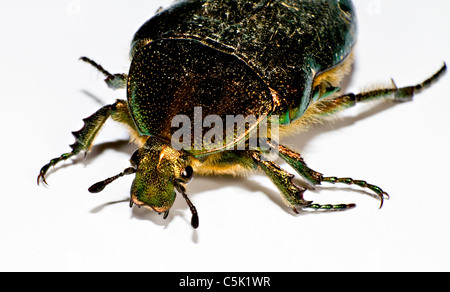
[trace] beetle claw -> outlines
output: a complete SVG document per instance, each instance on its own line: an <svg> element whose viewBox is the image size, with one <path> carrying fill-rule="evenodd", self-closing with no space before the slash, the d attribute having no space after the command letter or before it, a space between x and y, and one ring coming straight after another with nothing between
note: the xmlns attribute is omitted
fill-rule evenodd
<svg viewBox="0 0 450 292"><path fill-rule="evenodd" d="M380 210L383 206L384 202L385 199L389 200L390 198L389 194L385 192L383 192L378 196L380 196L380 200L381 200L379 208Z"/></svg>
<svg viewBox="0 0 450 292"><path fill-rule="evenodd" d="M166 219L167 218L169 214L169 210L168 210L164 212L163 219Z"/></svg>
<svg viewBox="0 0 450 292"><path fill-rule="evenodd" d="M40 172L37 178L37 184L39 187L41 180L45 186L48 186L48 184L45 178L45 174L48 168L49 167L45 166L40 170Z"/></svg>
<svg viewBox="0 0 450 292"><path fill-rule="evenodd" d="M40 173L37 178L37 185L41 185L40 184L42 178L42 182L45 184L43 185L48 185L48 184L45 179L44 175L41 173Z"/></svg>

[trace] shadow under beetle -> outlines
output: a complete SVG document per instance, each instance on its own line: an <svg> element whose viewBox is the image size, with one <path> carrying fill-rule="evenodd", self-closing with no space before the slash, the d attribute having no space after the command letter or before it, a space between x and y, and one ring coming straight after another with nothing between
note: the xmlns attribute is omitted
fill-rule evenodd
<svg viewBox="0 0 450 292"><path fill-rule="evenodd" d="M197 211L187 196L185 187L194 174L229 174L236 175L258 170L264 172L277 187L286 201L297 214L297 209L342 210L352 208L355 204L321 205L303 199L305 189L292 183L293 176L271 161L262 158L267 148L236 150L233 146L248 141L250 133L263 119L256 119L248 123L243 135L234 134L233 139L213 148L203 148L176 150L170 142L176 129L172 125L173 117L180 115L188 117L194 128L194 108L201 108L203 116L214 115L224 119L229 115L266 117L270 122L278 124L280 137L295 130L303 129L359 102L380 99L391 99L395 101L406 101L441 77L446 70L446 65L425 81L414 86L399 88L395 85L358 94L339 94L339 83L350 70L356 37L356 18L351 0L285 0L281 1L269 0L187 0L176 2L150 19L135 33L131 47L131 65L128 74L111 74L93 61L85 57L80 58L95 67L105 75L107 85L113 89L127 88L127 98L105 106L86 119L81 130L72 133L76 139L71 151L53 159L40 170L37 182L44 181L49 168L83 151L87 152L100 129L108 118L127 125L140 148L130 157L131 166L121 173L91 186L89 192L100 192L108 184L124 175L136 174L131 189L130 205L146 206L167 216L178 191L186 200L192 213L191 225L196 229L199 224ZM365 181L348 178L328 177L309 168L300 154L272 141L270 131L265 138L277 148L279 156L298 172L312 187L323 182L356 185L374 192L381 199L381 206L388 194L380 188ZM197 141L191 137L191 146Z"/></svg>

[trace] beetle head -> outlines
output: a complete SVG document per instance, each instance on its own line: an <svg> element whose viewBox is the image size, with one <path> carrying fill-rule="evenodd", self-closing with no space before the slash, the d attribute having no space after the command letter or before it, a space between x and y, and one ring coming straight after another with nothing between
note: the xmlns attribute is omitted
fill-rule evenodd
<svg viewBox="0 0 450 292"><path fill-rule="evenodd" d="M124 175L136 173L136 176L132 184L130 206L135 205L148 207L159 213L164 212L165 219L176 198L176 190L182 194L186 201L192 213L191 225L196 229L199 223L196 209L186 195L185 185L191 181L193 175L193 171L192 167L188 165L189 157L187 153L183 151L178 151L171 147L170 143L154 137L150 137L144 146L135 152L130 159L132 166L128 168L118 175L92 185L89 189L90 192L97 193L103 190L105 186Z"/></svg>
<svg viewBox="0 0 450 292"><path fill-rule="evenodd" d="M195 229L198 225L198 218L195 208L186 196L184 185L190 182L193 174L192 167L188 165L189 159L188 154L183 151L178 151L171 147L169 143L158 138L150 137L144 146L135 152L130 160L132 164L136 169L136 175L131 188L131 202L139 206L147 206L159 213L163 212L167 215L174 202L176 195L176 190L181 193L186 200L193 214L192 224Z"/></svg>

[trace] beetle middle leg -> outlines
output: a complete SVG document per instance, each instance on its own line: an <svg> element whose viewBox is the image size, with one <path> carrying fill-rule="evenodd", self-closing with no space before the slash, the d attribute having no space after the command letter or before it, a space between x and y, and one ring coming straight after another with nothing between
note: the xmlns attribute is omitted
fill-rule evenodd
<svg viewBox="0 0 450 292"><path fill-rule="evenodd" d="M302 206L309 205L311 202L303 200L303 193L307 190L303 188L296 185L291 181L295 176L291 174L284 170L274 163L270 161L265 161L260 158L260 153L254 152L251 157L256 161L258 165L265 173L275 185L279 190L283 196L292 207L295 212L298 211L294 208L297 206Z"/></svg>
<svg viewBox="0 0 450 292"><path fill-rule="evenodd" d="M118 100L113 104L104 106L92 115L87 118L83 119L84 125L79 131L72 133L76 139L75 143L71 145L72 151L67 153L65 153L58 157L50 160L50 162L42 167L37 178L37 183L39 184L41 180L46 184L45 175L50 167L54 166L58 163L67 159L83 151L89 151L96 136L101 128L109 117L116 121L123 123L129 126L130 130L137 135L138 132L129 114L126 101Z"/></svg>
<svg viewBox="0 0 450 292"><path fill-rule="evenodd" d="M333 183L334 184L339 183L343 183L349 185L356 185L361 187L366 188L374 192L380 199L380 209L382 206L385 198L389 198L389 195L380 188L380 187L370 184L363 180L357 180L349 178L325 177L320 173L309 168L306 164L303 159L299 154L284 146L280 145L278 149L280 157L284 160L300 174L304 178L313 186L315 185L319 185L323 182ZM332 209L332 205L326 205L310 204L305 207L316 209ZM356 206L350 203L351 207Z"/></svg>
<svg viewBox="0 0 450 292"><path fill-rule="evenodd" d="M271 180L279 190L283 196L290 205L295 213L298 213L296 207L326 210L341 210L353 208L356 204L329 204L325 205L315 204L311 201L308 201L303 198L303 194L306 190L306 189L296 185L292 180L294 176L280 167L272 161L267 161L260 158L261 152L253 152L251 156L253 159Z"/></svg>

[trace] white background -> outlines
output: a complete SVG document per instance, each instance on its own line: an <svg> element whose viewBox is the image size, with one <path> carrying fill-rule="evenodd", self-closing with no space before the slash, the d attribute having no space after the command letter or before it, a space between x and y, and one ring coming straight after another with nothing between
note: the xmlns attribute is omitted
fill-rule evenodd
<svg viewBox="0 0 450 292"><path fill-rule="evenodd" d="M190 212L182 197L178 197L168 219L143 209L128 207L129 189L133 178L128 176L107 187L101 194L92 195L86 189L92 184L120 172L129 165L128 159L135 147L127 143L127 131L121 126L109 121L86 160L82 156L58 166L47 175L49 187L36 186L36 177L40 168L52 158L70 150L69 145L74 141L70 132L80 129L83 119L104 105L126 96L124 91L109 91L97 70L77 59L85 55L99 62L112 73L127 72L129 43L133 34L159 7L168 5L171 1L121 1L9 1L0 11L1 44L0 55L2 154L0 208L0 271L349 271L450 271L450 193L449 189L450 141L450 73L433 87L417 96L413 102L396 105L359 106L348 111L336 123L322 126L285 142L302 153L310 167L327 175L364 179L385 189L392 197L380 211L378 201L356 187L324 185L304 195L319 203L357 203L358 208L345 212L294 215L282 202L276 189L266 177L233 178L197 177L189 187L189 194L199 213L201 226L195 231L190 227ZM378 84L389 84L391 76L401 86L420 82L437 70L445 60L450 63L450 2L445 0L362 0L355 3L359 21L359 37L353 76L347 80L346 91L357 91Z"/></svg>

